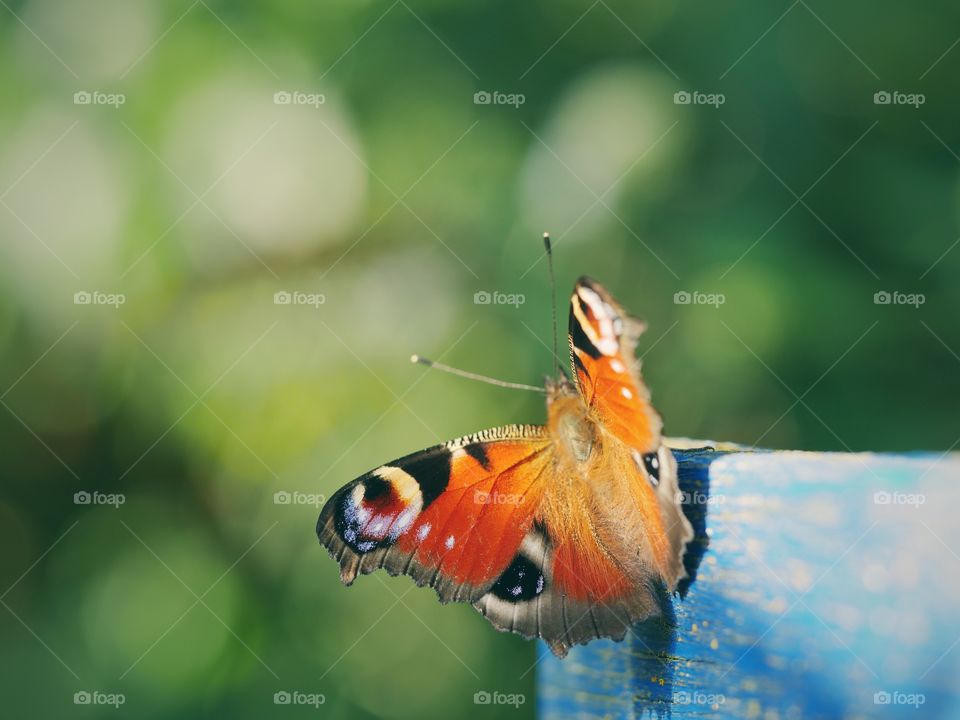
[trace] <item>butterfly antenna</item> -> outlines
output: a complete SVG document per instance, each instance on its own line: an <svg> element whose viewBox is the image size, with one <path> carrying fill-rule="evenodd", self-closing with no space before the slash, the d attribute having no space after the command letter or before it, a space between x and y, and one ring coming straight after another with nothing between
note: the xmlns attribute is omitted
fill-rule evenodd
<svg viewBox="0 0 960 720"><path fill-rule="evenodd" d="M552 244L549 233L544 231L543 240L548 262L549 276L551 292L551 309L553 341L553 355L560 373L565 376L565 372L563 367L559 360L558 349L558 334L556 286L555 276L553 263Z"/></svg>
<svg viewBox="0 0 960 720"><path fill-rule="evenodd" d="M411 356L411 362L424 365L431 368L440 370L457 376L479 381L494 385L501 387L546 393L546 388L520 383L516 383L500 380L486 376L462 370L434 361L416 354Z"/></svg>

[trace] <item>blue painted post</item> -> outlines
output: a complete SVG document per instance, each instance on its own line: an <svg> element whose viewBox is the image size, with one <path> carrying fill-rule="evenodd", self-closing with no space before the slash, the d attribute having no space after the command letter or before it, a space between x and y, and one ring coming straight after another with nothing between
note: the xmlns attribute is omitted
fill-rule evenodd
<svg viewBox="0 0 960 720"><path fill-rule="evenodd" d="M960 459L960 455L893 455L786 452L725 452L677 451L686 511L698 535L686 561L695 579L673 603L675 623L653 621L636 626L623 642L599 641L573 648L565 660L555 659L541 642L538 672L538 714L541 719L592 717L740 717L765 719L858 718L960 718Z"/></svg>

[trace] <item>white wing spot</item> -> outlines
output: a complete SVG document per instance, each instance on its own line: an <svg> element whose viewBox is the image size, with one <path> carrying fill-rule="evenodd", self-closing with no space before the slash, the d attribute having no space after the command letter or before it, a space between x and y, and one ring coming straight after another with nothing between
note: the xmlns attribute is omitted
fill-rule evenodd
<svg viewBox="0 0 960 720"><path fill-rule="evenodd" d="M428 535L431 530L431 525L429 522L423 524L417 531L416 535L418 540L422 542Z"/></svg>
<svg viewBox="0 0 960 720"><path fill-rule="evenodd" d="M451 535L446 539L445 543L445 547L449 550L453 548L455 544L455 539L453 535Z"/></svg>
<svg viewBox="0 0 960 720"><path fill-rule="evenodd" d="M415 507L408 507L397 515L389 531L389 536L392 540L396 540L399 536L407 531L419 514L419 508Z"/></svg>
<svg viewBox="0 0 960 720"><path fill-rule="evenodd" d="M621 394L627 399L631 399L633 398L633 394L630 390L630 389L626 387L622 387L621 390Z"/></svg>
<svg viewBox="0 0 960 720"><path fill-rule="evenodd" d="M624 365L617 359L613 359L610 363L611 368L618 373L623 373L626 369Z"/></svg>
<svg viewBox="0 0 960 720"><path fill-rule="evenodd" d="M582 308L574 304L572 308L584 332L596 348L603 354L609 357L616 355L620 348L618 340L619 336L622 331L622 322L613 309L593 290L585 286L579 286L575 295L580 301L588 306L599 327L594 328L584 314Z"/></svg>

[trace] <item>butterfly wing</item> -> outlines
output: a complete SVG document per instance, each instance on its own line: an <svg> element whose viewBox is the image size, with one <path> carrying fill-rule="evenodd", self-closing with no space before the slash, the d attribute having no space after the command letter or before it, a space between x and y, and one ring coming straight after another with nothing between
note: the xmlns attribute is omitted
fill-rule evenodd
<svg viewBox="0 0 960 720"><path fill-rule="evenodd" d="M572 646L603 637L621 640L635 622L661 614L661 607L655 584L638 589L613 559L597 546L589 547L566 540L555 544L546 525L537 522L525 536L518 552L498 580L474 605L497 629L516 633L528 638L539 637L545 640L555 655L563 658Z"/></svg>
<svg viewBox="0 0 960 720"><path fill-rule="evenodd" d="M682 549L692 536L692 530L676 504L676 495L658 492L643 473L630 452L614 445L593 452L581 468L570 462L559 448L554 459L554 469L533 526L523 539L518 552L496 584L474 604L498 629L543 638L557 656L564 656L571 646L601 637L621 640L636 622L663 615L668 602L666 593L682 574ZM676 464L668 448L661 447L663 485L675 483Z"/></svg>
<svg viewBox="0 0 960 720"><path fill-rule="evenodd" d="M350 585L356 577L384 567L390 574L408 574L420 585L434 586L442 602L469 601L497 628L530 637L542 637L558 655L564 655L571 645L598 637L622 638L634 621L657 613L651 589L639 594L616 562L595 542L585 542L550 518L558 511L570 518L582 517L582 509L570 508L565 512L558 504L590 501L556 493L556 487L570 487L570 468L557 455L547 429L539 426L509 426L461 438L407 456L372 470L339 490L323 507L317 525L318 538L340 564L343 583Z"/></svg>
<svg viewBox="0 0 960 720"><path fill-rule="evenodd" d="M580 277L570 300L569 339L573 369L581 395L604 429L641 454L656 452L660 445L661 419L651 405L649 394L640 377L640 362L634 355L637 341L646 327L642 322L628 315L601 285L586 277Z"/></svg>
<svg viewBox="0 0 960 720"><path fill-rule="evenodd" d="M364 474L335 493L322 509L317 526L319 540L340 564L342 581L349 585L357 576L384 567L390 574L408 574L420 585L434 586L442 602L457 601L473 602L489 590L508 567L531 526L545 487L544 478L553 465L550 441L543 426L517 425L493 429L461 438L407 456Z"/></svg>
<svg viewBox="0 0 960 720"><path fill-rule="evenodd" d="M633 542L644 540L644 550L653 561L653 569L668 589L673 589L684 573L682 559L686 544L693 538L693 531L680 506L681 499L675 461L669 449L662 442L660 417L651 405L649 393L640 376L640 361L634 356L637 341L645 326L626 312L599 283L582 276L578 281L570 300L569 337L573 367L579 392L591 418L603 431L605 454L615 468L601 466L588 470L588 477L609 478L613 475L628 479L623 505L636 511L640 524L626 516L615 521L619 533ZM610 509L612 502L599 507L599 515Z"/></svg>

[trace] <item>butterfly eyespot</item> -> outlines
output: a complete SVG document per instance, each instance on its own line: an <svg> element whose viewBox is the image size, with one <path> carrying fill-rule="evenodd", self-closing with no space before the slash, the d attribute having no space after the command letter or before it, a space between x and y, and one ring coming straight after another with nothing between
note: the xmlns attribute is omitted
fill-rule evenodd
<svg viewBox="0 0 960 720"><path fill-rule="evenodd" d="M654 452L645 454L642 457L644 465L653 485L656 486L659 484L660 464L658 453Z"/></svg>
<svg viewBox="0 0 960 720"><path fill-rule="evenodd" d="M522 555L517 555L508 567L497 580L491 591L496 597L509 602L520 602L534 599L543 592L545 585L545 579L540 569L532 562Z"/></svg>

